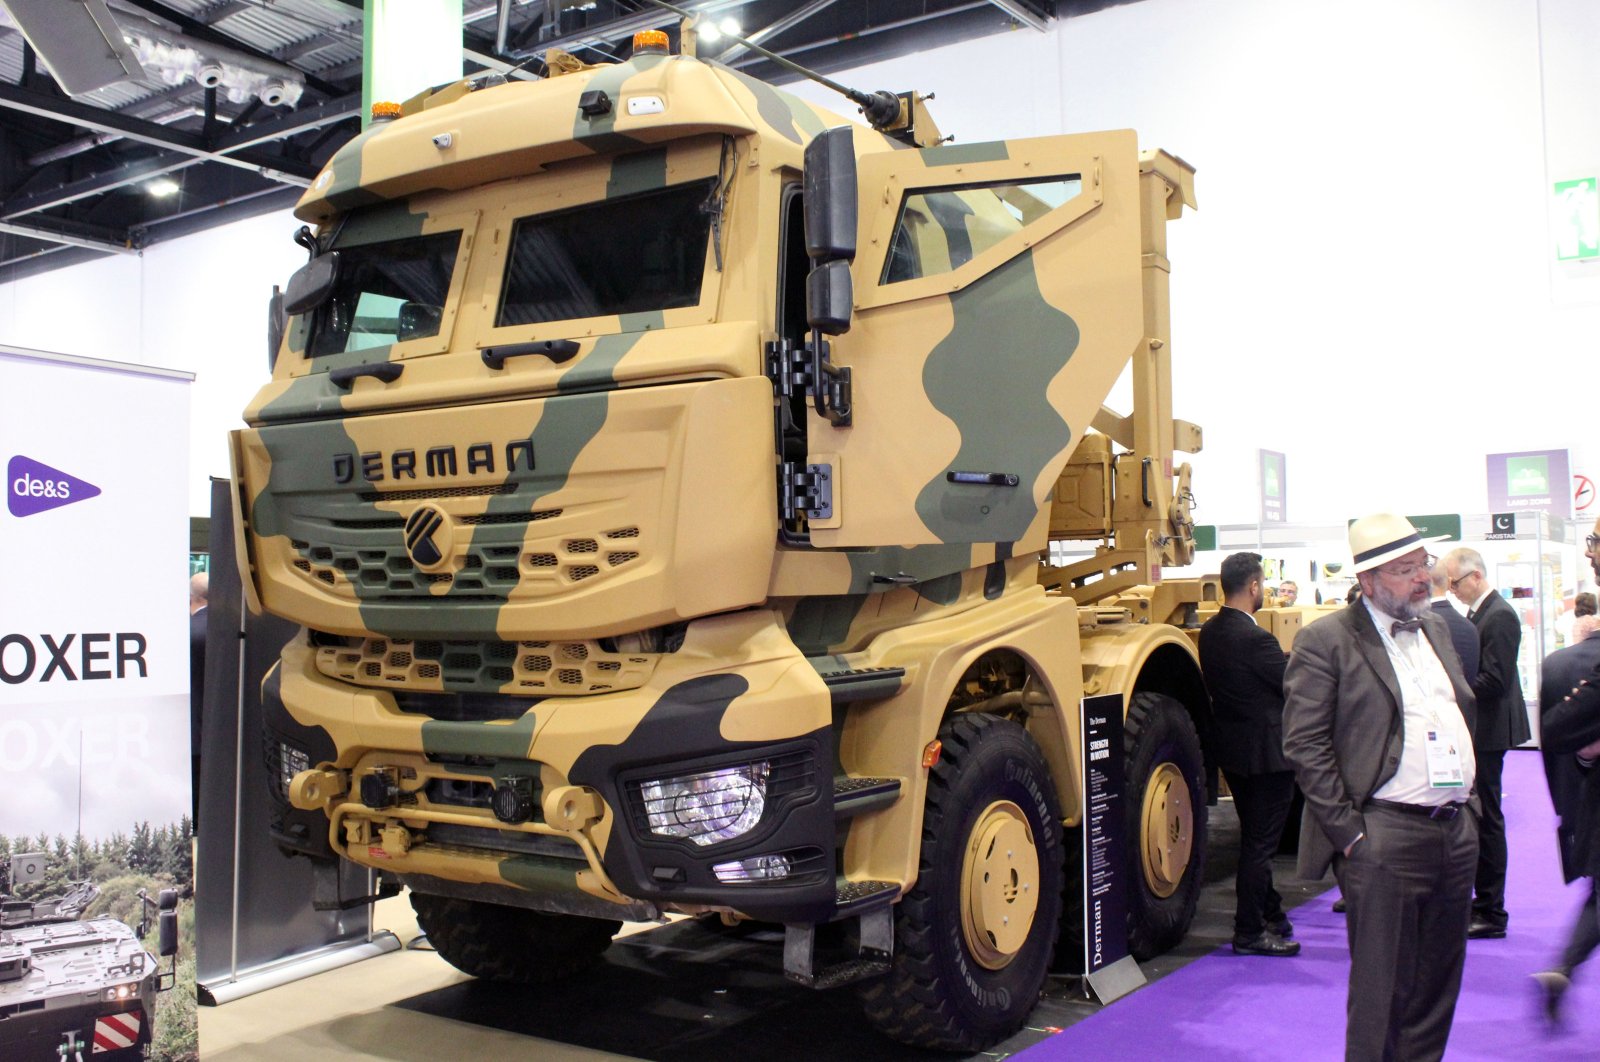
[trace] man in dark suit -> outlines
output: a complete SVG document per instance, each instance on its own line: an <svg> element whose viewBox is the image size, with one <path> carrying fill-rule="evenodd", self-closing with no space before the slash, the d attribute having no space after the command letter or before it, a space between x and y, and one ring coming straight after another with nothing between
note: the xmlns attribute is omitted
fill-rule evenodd
<svg viewBox="0 0 1600 1062"><path fill-rule="evenodd" d="M1571 751L1557 752L1552 748L1551 717L1571 696L1571 691L1591 675L1600 674L1600 631L1583 640L1549 655L1542 665L1540 689L1541 730L1544 736L1542 752L1552 802L1558 816L1558 839L1564 879L1569 883L1591 872L1577 856L1579 821L1583 816L1585 770ZM1532 975L1541 988L1546 1018L1553 1024L1559 1022L1562 999L1570 986L1573 970L1586 960L1600 943L1600 890L1591 878L1589 899L1579 911L1560 960L1554 967ZM1596 521L1586 552L1596 576L1600 580L1600 520ZM1581 720L1568 720L1573 727L1581 726ZM1562 721L1558 718L1556 732L1560 737Z"/></svg>
<svg viewBox="0 0 1600 1062"><path fill-rule="evenodd" d="M1476 821L1471 810L1475 701L1445 627L1428 605L1431 559L1414 526L1401 515L1377 514L1353 522L1348 533L1361 593L1360 602L1314 621L1299 633L1285 675L1284 749L1306 798L1299 862L1301 876L1318 880L1332 862L1347 904L1350 968L1345 1057L1350 1060L1438 1060L1444 1052L1460 987L1477 853Z"/></svg>
<svg viewBox="0 0 1600 1062"><path fill-rule="evenodd" d="M1480 658L1480 641L1477 628L1446 599L1449 578L1443 565L1436 564L1431 574L1432 609L1444 619L1449 629L1452 643L1462 664L1463 673L1469 677L1477 675Z"/></svg>
<svg viewBox="0 0 1600 1062"><path fill-rule="evenodd" d="M1291 956L1299 952L1300 944L1284 939L1294 932L1272 882L1271 864L1293 797L1293 775L1282 753L1283 675L1287 658L1275 638L1253 620L1264 601L1262 557L1255 553L1236 553L1221 564L1222 608L1201 630L1199 640L1201 667L1214 710L1211 750L1228 783L1241 826L1233 948L1236 953L1269 956Z"/></svg>
<svg viewBox="0 0 1600 1062"><path fill-rule="evenodd" d="M1505 750L1525 743L1531 735L1517 662L1523 626L1516 612L1488 583L1483 558L1476 550L1458 546L1443 558L1451 592L1469 608L1468 617L1479 631L1481 660L1471 683L1479 707L1475 734L1477 793L1484 809L1480 825L1480 850L1469 938L1504 938L1508 922L1504 896L1508 856L1501 793Z"/></svg>

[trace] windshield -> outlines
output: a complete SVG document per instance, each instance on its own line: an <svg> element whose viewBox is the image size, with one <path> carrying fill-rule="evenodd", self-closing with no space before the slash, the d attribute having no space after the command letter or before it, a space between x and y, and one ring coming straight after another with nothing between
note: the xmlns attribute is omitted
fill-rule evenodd
<svg viewBox="0 0 1600 1062"><path fill-rule="evenodd" d="M697 305L700 298L711 217L705 208L715 181L705 180L518 220L514 226L496 327L613 315Z"/></svg>
<svg viewBox="0 0 1600 1062"><path fill-rule="evenodd" d="M340 257L337 280L331 297L314 315L309 354L319 356L385 346L398 342L437 335L462 234L460 230L338 248Z"/></svg>

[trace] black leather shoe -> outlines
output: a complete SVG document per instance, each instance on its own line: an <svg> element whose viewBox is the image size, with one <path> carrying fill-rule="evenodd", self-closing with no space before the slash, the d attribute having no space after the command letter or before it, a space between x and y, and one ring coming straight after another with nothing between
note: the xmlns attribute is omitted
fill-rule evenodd
<svg viewBox="0 0 1600 1062"><path fill-rule="evenodd" d="M1555 970L1546 970L1530 975L1539 990L1541 1009L1548 1024L1553 1027L1560 1024L1562 1000L1571 983L1567 975Z"/></svg>
<svg viewBox="0 0 1600 1062"><path fill-rule="evenodd" d="M1282 940L1269 932L1264 932L1253 938L1234 937L1233 950L1236 954L1275 957L1287 957L1297 955L1301 949L1301 945L1296 942Z"/></svg>
<svg viewBox="0 0 1600 1062"><path fill-rule="evenodd" d="M1505 926L1474 918L1470 923L1467 935L1469 939L1497 939L1506 937L1507 930Z"/></svg>
<svg viewBox="0 0 1600 1062"><path fill-rule="evenodd" d="M1332 912L1341 914L1346 913L1347 909L1346 901L1342 896L1332 904Z"/></svg>
<svg viewBox="0 0 1600 1062"><path fill-rule="evenodd" d="M1266 927L1267 931L1283 940L1287 940L1293 937L1294 933L1293 925L1286 916L1280 918L1275 922L1269 922Z"/></svg>

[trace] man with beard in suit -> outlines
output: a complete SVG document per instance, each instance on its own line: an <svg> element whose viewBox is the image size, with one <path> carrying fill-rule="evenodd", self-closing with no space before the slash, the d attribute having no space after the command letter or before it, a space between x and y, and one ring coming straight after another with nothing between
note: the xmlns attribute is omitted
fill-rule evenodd
<svg viewBox="0 0 1600 1062"><path fill-rule="evenodd" d="M1550 723L1555 711L1586 678L1600 672L1600 631L1548 656L1542 665L1540 691L1541 728L1545 736L1543 756L1552 802L1559 818L1558 837L1564 879L1569 883L1582 876L1591 876L1589 898L1579 912L1560 960L1553 968L1531 975L1539 985L1545 1017L1553 1025L1559 1023L1563 998L1570 985L1574 969L1588 958L1600 943L1600 894L1591 871L1577 855L1579 822L1583 817L1583 791L1586 774L1590 772L1572 752L1558 753L1551 748ZM1596 575L1600 580L1600 518L1586 541L1586 555Z"/></svg>
<svg viewBox="0 0 1600 1062"><path fill-rule="evenodd" d="M1505 751L1529 740L1530 731L1517 663L1523 625L1514 609L1488 584L1484 560L1476 550L1458 546L1443 558L1451 592L1469 608L1468 617L1479 631L1480 659L1477 672L1470 681L1479 706L1475 734L1477 792L1483 812L1480 824L1480 850L1469 936L1474 939L1505 937L1508 923L1504 896L1508 857L1501 787Z"/></svg>
<svg viewBox="0 0 1600 1062"><path fill-rule="evenodd" d="M1293 775L1282 753L1283 676L1286 658L1276 639L1252 618L1264 602L1262 557L1255 553L1236 553L1223 560L1220 579L1225 602L1216 615L1202 627L1199 637L1201 668L1213 707L1212 754L1227 781L1239 819L1240 837L1233 947L1235 953L1277 957L1297 955L1300 945L1287 939L1294 931L1282 908L1281 896L1273 887L1271 861L1281 837L1293 794Z"/></svg>
<svg viewBox="0 0 1600 1062"><path fill-rule="evenodd" d="M1382 512L1353 522L1348 533L1361 600L1305 627L1299 634L1285 674L1284 749L1307 800L1299 856L1299 874L1316 881L1332 863L1347 904L1347 935L1351 957L1347 1009L1347 1060L1439 1060L1448 1039L1463 970L1478 836L1471 804L1475 702L1444 622L1429 607L1431 558L1417 530L1404 517Z"/></svg>

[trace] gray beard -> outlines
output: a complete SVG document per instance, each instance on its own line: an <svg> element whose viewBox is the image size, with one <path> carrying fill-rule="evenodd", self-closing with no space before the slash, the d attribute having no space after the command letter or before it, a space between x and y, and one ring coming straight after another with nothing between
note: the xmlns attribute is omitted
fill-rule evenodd
<svg viewBox="0 0 1600 1062"><path fill-rule="evenodd" d="M1383 584L1375 581L1371 595L1372 604L1380 610L1400 620L1420 619L1431 611L1431 601L1424 599L1416 603L1407 598L1392 594Z"/></svg>

